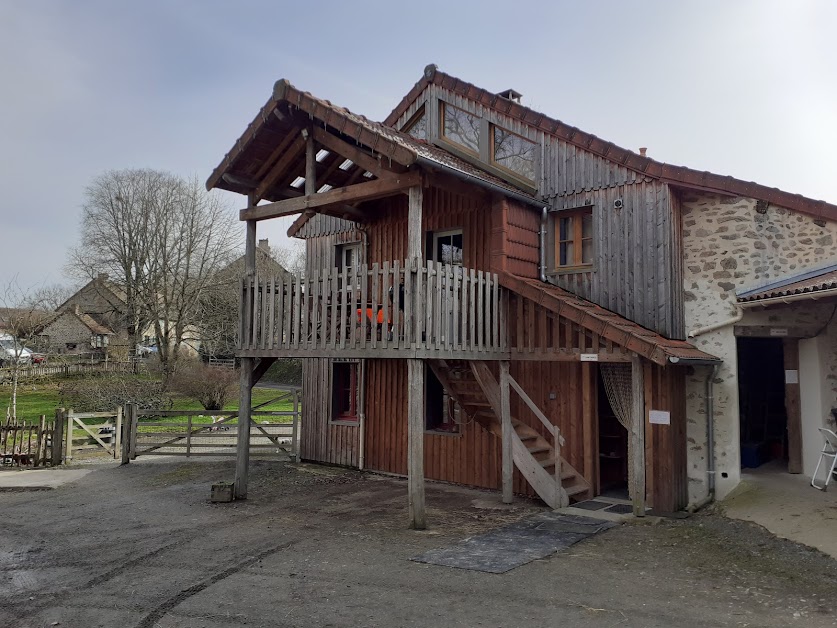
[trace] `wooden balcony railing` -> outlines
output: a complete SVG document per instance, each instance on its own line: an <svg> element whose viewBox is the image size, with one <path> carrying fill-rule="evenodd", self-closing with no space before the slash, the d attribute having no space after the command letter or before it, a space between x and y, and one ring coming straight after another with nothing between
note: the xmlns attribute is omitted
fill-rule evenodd
<svg viewBox="0 0 837 628"><path fill-rule="evenodd" d="M396 261L356 268L324 269L309 276L258 277L242 280L239 355L245 357L329 357L340 358L395 357L478 359L487 360L508 358L505 313L506 296L495 274L432 262L412 265Z"/></svg>

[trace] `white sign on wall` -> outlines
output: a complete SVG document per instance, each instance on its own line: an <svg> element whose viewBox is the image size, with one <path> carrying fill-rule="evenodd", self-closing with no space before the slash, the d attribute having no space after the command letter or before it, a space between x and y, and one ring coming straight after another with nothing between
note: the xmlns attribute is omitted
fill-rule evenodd
<svg viewBox="0 0 837 628"><path fill-rule="evenodd" d="M670 425L670 412L668 411L650 410L649 415L649 420L651 424L664 425Z"/></svg>
<svg viewBox="0 0 837 628"><path fill-rule="evenodd" d="M799 379L798 370L785 370L785 384L799 384Z"/></svg>
<svg viewBox="0 0 837 628"><path fill-rule="evenodd" d="M581 354L580 355L580 361L583 362L598 362L598 354L587 354L583 353Z"/></svg>

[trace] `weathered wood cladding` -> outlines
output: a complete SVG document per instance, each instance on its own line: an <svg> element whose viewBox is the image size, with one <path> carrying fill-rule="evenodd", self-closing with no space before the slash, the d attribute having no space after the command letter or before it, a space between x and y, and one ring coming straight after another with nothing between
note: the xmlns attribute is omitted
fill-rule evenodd
<svg viewBox="0 0 837 628"><path fill-rule="evenodd" d="M634 184L612 187L554 198L551 209L560 210L592 205L594 242L592 269L588 270L550 275L551 282L670 338L685 339L682 300L682 268L678 253L679 222L669 186L658 182L642 182ZM619 198L623 202L620 210L613 205Z"/></svg>
<svg viewBox="0 0 837 628"><path fill-rule="evenodd" d="M332 360L324 359L304 359L303 364L303 372L302 427L300 435L300 455L302 459L352 467L359 466L359 425L336 424L331 422L332 384Z"/></svg>
<svg viewBox="0 0 837 628"><path fill-rule="evenodd" d="M324 214L314 214L297 232L296 237L304 239L319 236L325 236L356 231L357 226L354 222L337 217Z"/></svg>
<svg viewBox="0 0 837 628"><path fill-rule="evenodd" d="M431 83L417 101L426 102L431 140L439 138L438 101L445 101L537 143L536 183L539 195L553 210L580 207L590 203L594 204L594 248L595 262L592 270L552 276L549 281L671 338L684 339L678 203L667 185L528 125ZM416 110L412 105L395 124L398 129ZM626 205L619 214L613 211L613 200L621 197ZM550 247L546 253L548 266L555 253ZM519 266L509 265L510 273Z"/></svg>

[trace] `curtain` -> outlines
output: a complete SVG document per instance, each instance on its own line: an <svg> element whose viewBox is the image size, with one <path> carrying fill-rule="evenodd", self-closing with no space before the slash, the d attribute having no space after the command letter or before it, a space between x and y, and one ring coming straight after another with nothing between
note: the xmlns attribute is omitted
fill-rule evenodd
<svg viewBox="0 0 837 628"><path fill-rule="evenodd" d="M614 364L600 363L600 370L605 387L606 394L612 410L620 423L628 432L628 486L629 496L633 497L633 457L631 433L632 429L632 369L630 364Z"/></svg>

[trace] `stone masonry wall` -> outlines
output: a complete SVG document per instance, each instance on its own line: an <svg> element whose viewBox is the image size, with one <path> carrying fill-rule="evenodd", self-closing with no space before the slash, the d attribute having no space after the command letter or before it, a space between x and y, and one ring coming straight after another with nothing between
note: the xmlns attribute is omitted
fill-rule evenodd
<svg viewBox="0 0 837 628"><path fill-rule="evenodd" d="M756 200L686 192L681 198L683 235L685 309L685 327L687 331L728 320L735 315L736 290L754 288L805 270L837 262L837 223L831 222L818 226L812 217L769 205L765 214L756 212ZM697 347L725 360L715 379L716 471L717 494L720 499L736 486L740 479L738 396L736 342L733 325L690 339ZM687 378L688 456L690 499L699 499L706 495L706 424L704 392L708 368L700 367L693 370ZM749 312L738 325L790 325L798 323L814 324L823 318L823 308L810 308L800 304L781 313Z"/></svg>

